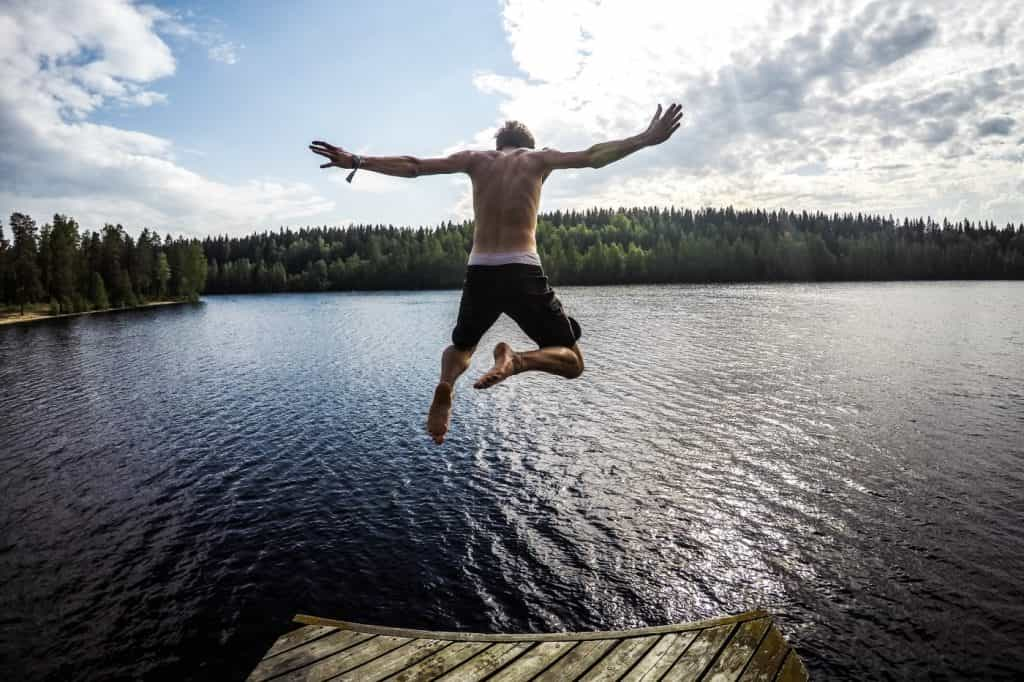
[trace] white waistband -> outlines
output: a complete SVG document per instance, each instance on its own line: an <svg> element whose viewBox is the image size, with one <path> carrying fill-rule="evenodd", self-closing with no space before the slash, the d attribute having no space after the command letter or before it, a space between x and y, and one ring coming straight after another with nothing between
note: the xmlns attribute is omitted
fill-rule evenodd
<svg viewBox="0 0 1024 682"><path fill-rule="evenodd" d="M491 253L479 253L472 251L469 257L468 265L480 265L489 266L511 264L542 265L539 256L535 251L522 251Z"/></svg>

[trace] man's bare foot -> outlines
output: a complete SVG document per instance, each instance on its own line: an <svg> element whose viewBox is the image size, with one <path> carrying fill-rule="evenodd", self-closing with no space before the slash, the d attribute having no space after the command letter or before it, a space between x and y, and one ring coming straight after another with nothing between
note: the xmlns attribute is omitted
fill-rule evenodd
<svg viewBox="0 0 1024 682"><path fill-rule="evenodd" d="M435 389L433 400L429 410L427 421L427 430L437 445L443 443L448 428L451 411L453 392L453 386L446 382L439 382Z"/></svg>
<svg viewBox="0 0 1024 682"><path fill-rule="evenodd" d="M518 356L506 342L499 342L494 349L495 365L474 384L474 388L481 389L489 388L501 382L519 371Z"/></svg>

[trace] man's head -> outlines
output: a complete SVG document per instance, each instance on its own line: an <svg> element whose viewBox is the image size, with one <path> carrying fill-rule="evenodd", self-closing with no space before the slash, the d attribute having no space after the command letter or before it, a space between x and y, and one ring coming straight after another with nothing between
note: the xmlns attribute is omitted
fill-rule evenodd
<svg viewBox="0 0 1024 682"><path fill-rule="evenodd" d="M509 120L505 124L496 134L496 148L499 150L505 147L513 147L515 148L524 147L532 149L536 146L533 136L525 125L519 121Z"/></svg>

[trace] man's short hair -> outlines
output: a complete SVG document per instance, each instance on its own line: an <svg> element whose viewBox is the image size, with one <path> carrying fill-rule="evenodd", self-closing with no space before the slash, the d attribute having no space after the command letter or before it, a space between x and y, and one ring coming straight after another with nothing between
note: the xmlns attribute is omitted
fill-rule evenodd
<svg viewBox="0 0 1024 682"><path fill-rule="evenodd" d="M518 121L512 120L508 120L502 128L498 130L495 136L496 140L496 148L499 150L504 147L524 147L532 149L536 146L533 136L525 125Z"/></svg>

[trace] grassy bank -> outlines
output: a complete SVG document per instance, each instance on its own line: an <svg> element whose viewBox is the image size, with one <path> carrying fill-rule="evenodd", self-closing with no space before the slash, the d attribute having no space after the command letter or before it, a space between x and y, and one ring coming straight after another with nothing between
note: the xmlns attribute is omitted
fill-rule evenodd
<svg viewBox="0 0 1024 682"><path fill-rule="evenodd" d="M188 299L174 299L149 302L135 306L111 308L81 312L61 314L51 314L49 304L33 304L25 306L25 313L21 314L19 307L0 308L0 325L23 323L35 321L74 317L79 316L139 309L151 307L187 303Z"/></svg>

